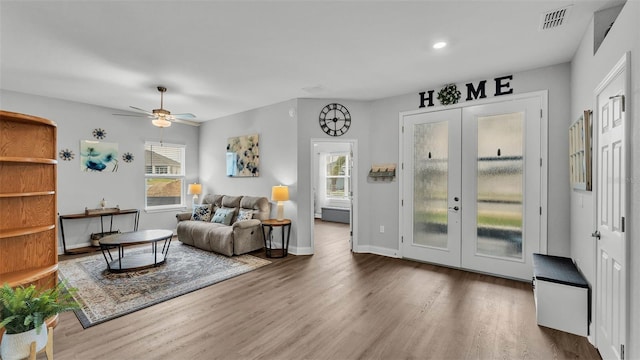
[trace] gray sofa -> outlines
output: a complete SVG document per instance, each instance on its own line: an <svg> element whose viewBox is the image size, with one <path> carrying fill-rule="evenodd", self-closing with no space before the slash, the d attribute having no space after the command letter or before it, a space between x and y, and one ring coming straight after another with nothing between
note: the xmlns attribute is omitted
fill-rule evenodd
<svg viewBox="0 0 640 360"><path fill-rule="evenodd" d="M230 225L208 221L192 220L192 212L177 213L176 217L178 222L177 227L177 238L183 243L197 247L204 250L211 251L229 256L242 254L263 248L264 244L261 225L261 221L270 218L270 203L266 197L215 195L208 194L203 198L202 204L212 204L212 214L220 208L234 209ZM236 221L240 210L253 212L253 219Z"/></svg>

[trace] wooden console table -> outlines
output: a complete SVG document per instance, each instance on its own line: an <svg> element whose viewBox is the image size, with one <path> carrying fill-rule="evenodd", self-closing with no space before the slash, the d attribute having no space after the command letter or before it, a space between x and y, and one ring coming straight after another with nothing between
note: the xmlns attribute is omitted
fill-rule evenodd
<svg viewBox="0 0 640 360"><path fill-rule="evenodd" d="M66 247L65 234L64 229L63 220L82 219L100 217L101 227L101 232L104 236L105 231L103 221L105 217L110 217L109 232L112 232L113 220L113 216L122 215L127 215L131 214L134 215L134 226L133 231L137 231L139 223L139 209L125 209L127 210L122 210L98 213L94 214L81 213L75 214L59 215L59 220L62 240L63 244L64 254L75 254L92 251L101 249L99 247L91 248L85 248L68 250Z"/></svg>

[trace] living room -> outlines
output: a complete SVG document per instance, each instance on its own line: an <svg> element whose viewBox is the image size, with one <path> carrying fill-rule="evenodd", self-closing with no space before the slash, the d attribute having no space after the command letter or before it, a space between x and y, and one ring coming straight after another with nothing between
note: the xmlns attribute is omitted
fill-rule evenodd
<svg viewBox="0 0 640 360"><path fill-rule="evenodd" d="M413 92L403 92L373 100L356 100L334 96L294 97L202 122L199 127L177 124L161 130L144 119L114 116L130 105L152 108L158 101L151 79L142 81L148 83L145 104L126 102L119 109L77 101L64 100L64 96L40 96L37 89L27 91L1 84L0 107L5 110L40 116L55 121L58 126L58 149L72 149L75 161L58 161L58 213L63 214L80 212L87 208L97 208L102 199L123 209L145 209L144 141L161 141L168 144L184 144L186 149L184 185L195 182L203 184L203 193L247 194L258 196L270 196L272 186L282 184L289 186L290 200L285 203L285 217L292 220L290 253L297 256L314 254L311 161L311 142L327 136L318 125L318 112L329 103L338 102L348 108L353 120L345 138L358 140L357 226L353 249L354 253L371 253L393 258L402 258L400 238L403 231L399 216L401 195L400 182L383 183L367 182L367 173L374 163L401 163L399 113L419 110L419 92L442 88L442 82L420 81ZM602 46L593 54L593 19L585 29L578 44L567 44L577 49L572 58L556 63L519 69L501 68L461 77L452 69L450 77L464 91L465 84L488 80L488 90L495 78L510 75L509 87L515 95L548 90L547 201L544 212L547 222L546 253L574 258L588 281L594 284L597 277L593 218L595 197L590 191L571 191L568 181L568 128L584 110L594 108L594 90L611 69L626 52L631 52L631 83L628 104L638 103L639 59L632 55L640 51L640 3L627 0ZM106 131L105 141L118 143L120 153L132 153L133 161L119 163L117 172L96 174L82 171L78 165L80 140L92 140L95 128ZM260 176L255 178L235 178L226 176L225 148L229 137L256 133L260 135ZM630 261L628 271L628 307L627 359L640 357L640 319L638 264ZM140 227L150 229L175 229L177 210L161 212L140 212ZM68 244L72 247L86 246L90 233L98 231L97 221L66 226ZM640 169L636 160L640 153L639 145L630 142L628 178L637 180ZM638 230L632 222L640 211L638 201L629 201L628 239L638 238ZM179 83L165 94L166 107L172 109L171 99L183 97ZM631 241L628 250L628 259L640 258L640 248ZM118 82L130 82L123 73L109 86L114 93L118 92ZM131 228L131 219L114 220L114 228ZM637 199L637 185L628 181L629 199ZM631 120L639 117L640 109L629 104ZM631 139L640 135L640 129L631 126ZM2 25L3 40L12 29ZM191 200L184 187L183 195L187 206ZM6 78L8 69L2 63L2 79ZM492 87L487 97L495 97Z"/></svg>

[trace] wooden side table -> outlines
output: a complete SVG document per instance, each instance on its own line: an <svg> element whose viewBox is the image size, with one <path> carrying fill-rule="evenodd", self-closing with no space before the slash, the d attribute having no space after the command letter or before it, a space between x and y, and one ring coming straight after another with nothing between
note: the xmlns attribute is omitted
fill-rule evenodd
<svg viewBox="0 0 640 360"><path fill-rule="evenodd" d="M262 226L263 236L266 254L267 258L282 258L288 256L288 249L291 226L291 220L289 219L278 220L274 219L262 220ZM272 231L274 227L282 227L282 239L281 248L278 248L273 244Z"/></svg>

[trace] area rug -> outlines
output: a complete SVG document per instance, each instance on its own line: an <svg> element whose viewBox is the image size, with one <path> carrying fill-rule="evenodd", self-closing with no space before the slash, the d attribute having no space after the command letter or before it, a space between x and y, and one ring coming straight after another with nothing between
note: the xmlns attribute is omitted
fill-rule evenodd
<svg viewBox="0 0 640 360"><path fill-rule="evenodd" d="M67 260L59 262L59 276L69 287L77 289L76 298L81 305L81 309L75 311L76 315L84 328L96 325L216 283L251 271L270 263L270 261L249 255L227 257L195 248L176 241L172 242L165 264L155 267L142 270L123 273L112 273L106 270L106 262L101 252L95 255ZM125 255L150 252L150 247L132 248L125 249Z"/></svg>

